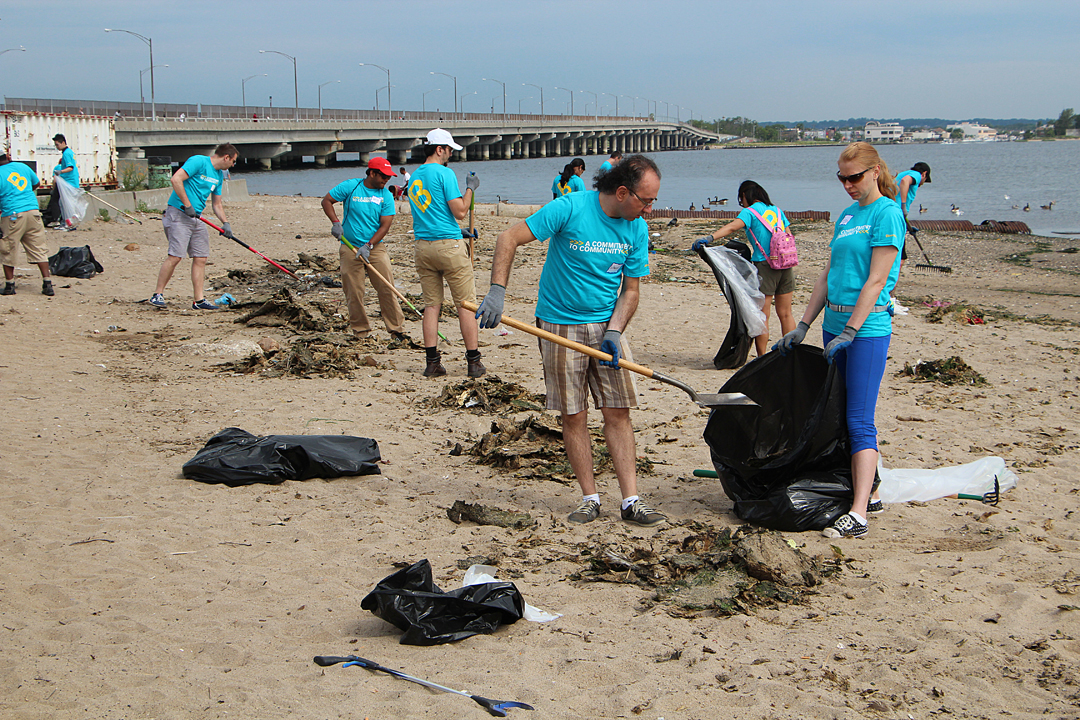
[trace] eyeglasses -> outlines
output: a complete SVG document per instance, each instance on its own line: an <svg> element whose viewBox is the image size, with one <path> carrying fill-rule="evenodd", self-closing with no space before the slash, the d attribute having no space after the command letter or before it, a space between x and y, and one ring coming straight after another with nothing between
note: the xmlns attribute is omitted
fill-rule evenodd
<svg viewBox="0 0 1080 720"><path fill-rule="evenodd" d="M638 194L631 190L627 191L636 198L642 203L644 207L648 207L654 204L658 198L654 198L647 200L641 198Z"/></svg>
<svg viewBox="0 0 1080 720"><path fill-rule="evenodd" d="M875 168L868 168L860 172L849 175L843 175L838 171L836 172L838 180L842 183L856 184L861 181L865 174Z"/></svg>

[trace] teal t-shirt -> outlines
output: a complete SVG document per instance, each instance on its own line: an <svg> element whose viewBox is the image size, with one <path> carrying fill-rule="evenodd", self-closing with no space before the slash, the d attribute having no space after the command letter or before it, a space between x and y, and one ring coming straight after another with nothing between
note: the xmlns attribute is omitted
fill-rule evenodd
<svg viewBox="0 0 1080 720"><path fill-rule="evenodd" d="M834 237L830 244L830 268L827 278L828 300L835 305L854 306L869 276L872 251L874 247L890 246L901 249L907 227L896 201L884 196L864 207L856 203L843 211L835 226ZM858 337L877 337L891 334L891 318L888 312L877 312L869 315L858 332ZM838 313L826 307L823 328L836 336L843 331L851 313ZM884 287L874 305L886 305L889 301L891 292L897 281L901 259L898 251Z"/></svg>
<svg viewBox="0 0 1080 720"><path fill-rule="evenodd" d="M771 241L772 231L759 220L749 208L743 208L737 217L746 225L748 236L747 239L752 251L752 262L764 262L771 249ZM787 218L777 206L767 205L761 202L757 202L749 206L775 227L779 218L781 227L785 228L789 226ZM755 238L764 250L764 255L754 242ZM749 236L752 231L753 239Z"/></svg>
<svg viewBox="0 0 1080 720"><path fill-rule="evenodd" d="M649 275L648 252L648 225L642 217L631 221L610 218L602 210L597 191L571 193L552 201L525 221L536 239L551 238L540 282L535 317L554 324L604 323L610 319L615 307L623 277L643 277Z"/></svg>
<svg viewBox="0 0 1080 720"><path fill-rule="evenodd" d="M419 240L432 241L446 239L460 239L462 235L460 227L448 204L450 200L462 197L458 182L454 172L447 167L437 163L425 163L415 170L409 178L408 193L413 219L414 237Z"/></svg>
<svg viewBox="0 0 1080 720"><path fill-rule="evenodd" d="M906 208L909 215L911 213L918 189L921 183L921 173L909 170L900 173L896 176L895 180L898 187L898 193L901 182L904 177L911 177L913 181L909 189L906 199ZM896 200L897 204L902 203L899 194Z"/></svg>
<svg viewBox="0 0 1080 720"><path fill-rule="evenodd" d="M0 216L6 217L30 210L38 210L39 206L34 188L39 183L39 179L30 167L20 162L10 162L0 166Z"/></svg>
<svg viewBox="0 0 1080 720"><path fill-rule="evenodd" d="M62 151L60 163L54 169L54 173L58 173L63 180L75 187L79 187L79 176L75 156L71 148L67 147ZM63 173L59 172L63 167L71 167L71 170Z"/></svg>
<svg viewBox="0 0 1080 720"><path fill-rule="evenodd" d="M391 193L385 188L376 190L367 187L362 180L350 179L340 183L330 190L329 195L335 200L343 203L342 223L344 237L357 247L369 241L379 228L382 217L396 215L396 206Z"/></svg>
<svg viewBox="0 0 1080 720"><path fill-rule="evenodd" d="M555 177L552 187L552 193L559 196L566 195L576 192L582 192L586 191L585 184L578 175L572 174L565 185L560 183L561 173Z"/></svg>
<svg viewBox="0 0 1080 720"><path fill-rule="evenodd" d="M220 196L224 178L224 172L213 167L210 157L205 155L197 155L189 158L181 167L188 175L183 185L189 201L196 211L201 213L205 208L210 194ZM183 205L175 191L169 197L168 205L181 209Z"/></svg>
<svg viewBox="0 0 1080 720"><path fill-rule="evenodd" d="M611 170L613 166L610 161L606 161L600 165L599 172L603 173Z"/></svg>

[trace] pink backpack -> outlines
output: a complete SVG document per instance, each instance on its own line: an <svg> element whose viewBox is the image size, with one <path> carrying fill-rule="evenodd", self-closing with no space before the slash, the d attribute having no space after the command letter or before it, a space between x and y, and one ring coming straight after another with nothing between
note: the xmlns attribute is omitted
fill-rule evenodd
<svg viewBox="0 0 1080 720"><path fill-rule="evenodd" d="M768 223L757 211L750 207L749 209L767 229L771 229L770 251L767 255L762 246L753 235L748 225L747 231L762 254L766 256L766 262L772 269L781 270L793 267L798 264L798 259L795 239L787 228L782 227L778 214L776 227L770 228Z"/></svg>

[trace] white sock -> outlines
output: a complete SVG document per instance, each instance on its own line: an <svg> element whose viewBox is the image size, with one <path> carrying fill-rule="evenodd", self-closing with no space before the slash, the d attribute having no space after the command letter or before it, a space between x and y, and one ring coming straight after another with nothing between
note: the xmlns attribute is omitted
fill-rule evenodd
<svg viewBox="0 0 1080 720"><path fill-rule="evenodd" d="M590 501L590 500L595 502L598 504L600 503L600 499L598 494L592 494L590 495L586 495L582 497L582 502Z"/></svg>
<svg viewBox="0 0 1080 720"><path fill-rule="evenodd" d="M867 524L866 518L852 511L849 511L848 515L850 515L860 523L860 524L865 525Z"/></svg>
<svg viewBox="0 0 1080 720"><path fill-rule="evenodd" d="M622 499L621 509L625 510L635 503L639 498L638 494Z"/></svg>

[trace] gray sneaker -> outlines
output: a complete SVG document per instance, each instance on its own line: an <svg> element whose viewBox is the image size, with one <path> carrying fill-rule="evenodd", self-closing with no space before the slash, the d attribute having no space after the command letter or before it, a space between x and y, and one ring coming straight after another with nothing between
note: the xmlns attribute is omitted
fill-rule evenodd
<svg viewBox="0 0 1080 720"><path fill-rule="evenodd" d="M658 525L667 521L667 517L663 514L656 510L651 508L639 499L629 507L621 510L622 519L626 522L643 527L652 527Z"/></svg>
<svg viewBox="0 0 1080 720"><path fill-rule="evenodd" d="M155 307L162 308L166 308L166 301L161 293L154 293L148 301L149 304Z"/></svg>
<svg viewBox="0 0 1080 720"><path fill-rule="evenodd" d="M568 521L572 523L581 524L593 521L598 517L600 510L600 504L594 500L588 499L581 502L574 511L569 514Z"/></svg>

